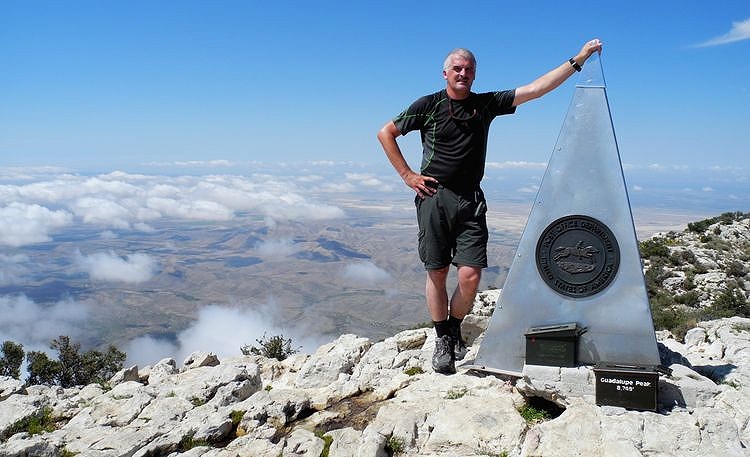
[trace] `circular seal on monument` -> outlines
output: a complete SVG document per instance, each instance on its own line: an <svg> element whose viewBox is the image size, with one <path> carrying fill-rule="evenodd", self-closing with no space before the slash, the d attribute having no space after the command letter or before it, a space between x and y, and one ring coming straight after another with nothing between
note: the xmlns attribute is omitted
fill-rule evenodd
<svg viewBox="0 0 750 457"><path fill-rule="evenodd" d="M620 258L619 246L613 233L605 224L592 217L581 215L569 215L556 220L543 231L538 240L536 250L536 262L539 273L548 286L557 292L566 296L580 298L587 297L601 292L612 282L619 268Z"/></svg>

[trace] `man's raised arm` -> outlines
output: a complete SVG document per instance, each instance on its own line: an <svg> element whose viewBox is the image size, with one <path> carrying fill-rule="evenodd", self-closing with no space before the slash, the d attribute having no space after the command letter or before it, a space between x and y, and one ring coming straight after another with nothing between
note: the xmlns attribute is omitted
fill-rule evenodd
<svg viewBox="0 0 750 457"><path fill-rule="evenodd" d="M559 66L533 81L532 83L516 88L513 106L517 106L526 102L540 97L560 86L567 79L583 66L587 59L595 52L601 52L603 44L599 39L593 39L584 44L584 45L576 56L572 58L573 62L567 61Z"/></svg>

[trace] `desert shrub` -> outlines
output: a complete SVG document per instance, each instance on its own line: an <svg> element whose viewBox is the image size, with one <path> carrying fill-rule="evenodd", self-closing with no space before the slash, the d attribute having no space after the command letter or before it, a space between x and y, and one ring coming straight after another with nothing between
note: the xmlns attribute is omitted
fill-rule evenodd
<svg viewBox="0 0 750 457"><path fill-rule="evenodd" d="M40 414L30 416L20 420L12 424L9 429L5 431L5 436L11 436L17 433L24 432L28 433L30 435L34 435L55 430L55 422L52 416L52 408L46 407L41 410Z"/></svg>
<svg viewBox="0 0 750 457"><path fill-rule="evenodd" d="M291 338L287 339L282 335L277 335L270 337L268 337L264 334L262 338L255 340L261 347L250 346L246 345L241 348L241 352L245 355L251 355L251 354L263 356L269 358L274 358L279 361L285 360L288 357L298 352L301 347L293 348Z"/></svg>
<svg viewBox="0 0 750 457"><path fill-rule="evenodd" d="M651 265L645 273L644 277L648 293L650 297L653 296L662 289L664 280L672 276L674 274L666 269L663 261L652 261Z"/></svg>
<svg viewBox="0 0 750 457"><path fill-rule="evenodd" d="M320 457L327 457L329 456L331 444L333 443L333 436L329 435L323 430L315 430L314 435L320 439L324 441L324 447L320 454Z"/></svg>
<svg viewBox="0 0 750 457"><path fill-rule="evenodd" d="M417 366L415 366L404 370L404 373L408 375L409 376L413 376L415 375L424 373L424 371L421 367Z"/></svg>
<svg viewBox="0 0 750 457"><path fill-rule="evenodd" d="M385 446L385 450L388 456L393 456L401 454L405 448L404 444L404 440L398 437L390 436L386 441Z"/></svg>
<svg viewBox="0 0 750 457"><path fill-rule="evenodd" d="M725 252L731 250L731 244L723 239L715 237L708 236L706 237L702 237L701 242L705 243L705 247L719 252Z"/></svg>
<svg viewBox="0 0 750 457"><path fill-rule="evenodd" d="M670 263L675 266L681 266L691 264L695 264L697 261L695 254L688 250L680 250L672 253L669 257Z"/></svg>
<svg viewBox="0 0 750 457"><path fill-rule="evenodd" d="M686 271L685 272L685 277L682 283L682 288L688 291L689 291L693 290L696 286L694 279L695 279L695 274L694 270L688 270Z"/></svg>
<svg viewBox="0 0 750 457"><path fill-rule="evenodd" d="M688 231L700 234L706 231L709 227L711 225L717 222L717 218L709 218L711 219L706 219L699 221L688 223L687 226Z"/></svg>
<svg viewBox="0 0 750 457"><path fill-rule="evenodd" d="M543 398L534 396L526 399L526 403L517 410L527 423L533 424L556 418L565 410L553 402L552 402Z"/></svg>
<svg viewBox="0 0 750 457"><path fill-rule="evenodd" d="M194 432L183 436L178 445L178 449L183 452L198 447L207 446L211 443L204 439L194 439Z"/></svg>
<svg viewBox="0 0 750 457"><path fill-rule="evenodd" d="M732 277L736 277L738 278L746 276L748 272L745 264L739 261L731 261L726 267L725 271L728 276Z"/></svg>
<svg viewBox="0 0 750 457"><path fill-rule="evenodd" d="M49 358L46 353L39 351L31 351L26 355L28 376L25 382L30 385L54 385L61 369L58 362Z"/></svg>
<svg viewBox="0 0 750 457"><path fill-rule="evenodd" d="M104 352L93 350L80 354L80 344L70 342L69 336L61 336L57 339L53 340L50 348L57 351L57 360L51 360L45 352L32 351L27 354L27 370L29 375L26 381L29 384L35 384L58 385L65 388L80 385L86 385L92 383L103 383L109 379L118 371L122 369L126 354L112 345Z"/></svg>
<svg viewBox="0 0 750 457"><path fill-rule="evenodd" d="M25 355L22 345L9 341L5 341L0 350L2 353L2 357L0 357L0 376L7 376L18 379L20 378L20 368L23 362Z"/></svg>
<svg viewBox="0 0 750 457"><path fill-rule="evenodd" d="M700 303L700 295L696 290L691 290L683 294L677 295L676 294L675 298L675 302L686 306L696 308Z"/></svg>
<svg viewBox="0 0 750 457"><path fill-rule="evenodd" d="M682 341L687 331L694 327L698 321L699 312L696 310L687 309L672 305L664 305L652 302L651 305L651 311L653 323L656 330L667 330L671 332L677 340Z"/></svg>
<svg viewBox="0 0 750 457"><path fill-rule="evenodd" d="M743 241L743 242L736 246L740 252L739 251L738 259L741 261L746 262L750 261L750 243L746 241Z"/></svg>
<svg viewBox="0 0 750 457"><path fill-rule="evenodd" d="M694 268L693 270L695 274L703 274L708 273L708 269L703 263L697 262L694 264Z"/></svg>
<svg viewBox="0 0 750 457"><path fill-rule="evenodd" d="M733 212L726 212L721 214L718 218L718 220L721 224L726 225L730 224L736 221L740 221L750 216L750 213L744 213L740 211Z"/></svg>
<svg viewBox="0 0 750 457"><path fill-rule="evenodd" d="M725 225L731 224L733 222L742 220L748 217L750 213L745 213L738 211L733 212L727 212L723 213L719 216L710 218L695 222L689 223L687 225L687 230L699 234L704 232L712 225L718 223Z"/></svg>
<svg viewBox="0 0 750 457"><path fill-rule="evenodd" d="M716 297L712 303L706 310L706 318L709 319L723 318L735 316L746 317L750 317L750 306L746 297L743 291L733 285L729 285Z"/></svg>
<svg viewBox="0 0 750 457"><path fill-rule="evenodd" d="M640 242L639 245L641 258L648 259L655 257L668 257L670 253L669 248L663 238L656 237Z"/></svg>
<svg viewBox="0 0 750 457"><path fill-rule="evenodd" d="M534 406L525 405L518 411L527 423L537 423L542 422L549 419L549 414L547 411L533 407Z"/></svg>

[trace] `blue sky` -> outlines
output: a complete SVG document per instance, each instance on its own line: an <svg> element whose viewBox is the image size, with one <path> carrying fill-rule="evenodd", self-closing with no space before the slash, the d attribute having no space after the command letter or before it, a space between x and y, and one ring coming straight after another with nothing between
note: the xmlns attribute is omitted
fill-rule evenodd
<svg viewBox="0 0 750 457"><path fill-rule="evenodd" d="M587 39L598 36L605 44L602 61L610 104L623 162L633 167L743 168L750 141L750 4L746 1L516 2L477 1L465 4L448 2L218 1L78 1L62 2L2 0L0 6L0 152L3 167L56 166L83 172L144 171L151 165L188 162L227 165L261 162L346 161L388 165L374 136L379 127L417 97L442 87L441 63L447 51L458 46L472 48L479 60L475 91L511 88L528 82L575 54ZM519 109L515 116L494 121L487 160L547 162L574 91L575 77L558 90ZM404 140L408 160L419 160L417 134Z"/></svg>

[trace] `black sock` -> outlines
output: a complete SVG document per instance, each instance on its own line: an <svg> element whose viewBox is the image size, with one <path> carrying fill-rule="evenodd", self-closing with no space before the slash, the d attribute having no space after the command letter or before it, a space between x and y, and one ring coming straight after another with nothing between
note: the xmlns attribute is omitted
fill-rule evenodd
<svg viewBox="0 0 750 457"><path fill-rule="evenodd" d="M443 336L452 334L451 333L450 327L448 319L443 321L433 321L434 327L436 332L437 338L441 338Z"/></svg>
<svg viewBox="0 0 750 457"><path fill-rule="evenodd" d="M463 319L460 319L450 315L447 321L451 336L457 341L462 341L461 331L460 327Z"/></svg>

